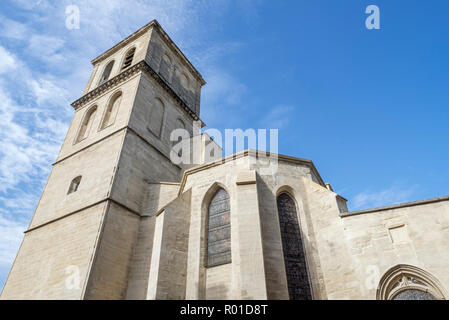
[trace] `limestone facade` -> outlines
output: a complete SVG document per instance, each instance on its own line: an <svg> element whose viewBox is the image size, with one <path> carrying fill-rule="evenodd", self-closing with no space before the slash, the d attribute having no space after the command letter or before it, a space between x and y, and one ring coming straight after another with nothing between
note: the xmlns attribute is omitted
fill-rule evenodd
<svg viewBox="0 0 449 320"><path fill-rule="evenodd" d="M204 127L200 119L200 95L205 81L155 20L92 61L94 68L83 96L72 104L75 109L74 117L2 292L2 299L290 299L297 290L309 290L312 299L340 299L449 298L449 197L445 197L356 212L348 212L345 200L323 181L312 161L280 155L268 158L262 169L257 150L246 150L222 159L220 147L212 142L215 153L211 160L195 165L176 164L169 159L172 146L170 135L176 128L185 128L193 137L195 121ZM295 207L295 217L281 233L280 215L283 210L278 198L281 194L288 195ZM229 195L222 211L218 210L216 221L210 219L210 202L221 188ZM220 255L230 250L230 259L219 265L208 265L208 255ZM304 255L304 264L290 264L296 257L285 258L295 250ZM293 235L300 240L287 249L289 237ZM202 136L203 157L206 144Z"/></svg>

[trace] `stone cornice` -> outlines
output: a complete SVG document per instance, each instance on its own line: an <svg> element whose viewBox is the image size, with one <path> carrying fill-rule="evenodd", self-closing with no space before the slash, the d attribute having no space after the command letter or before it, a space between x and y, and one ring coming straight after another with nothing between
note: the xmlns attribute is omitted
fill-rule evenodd
<svg viewBox="0 0 449 320"><path fill-rule="evenodd" d="M138 63L125 70L116 76L101 85L90 91L83 96L72 103L72 107L76 110L88 103L93 99L99 96L105 92L118 85L122 83L137 73L142 70L144 61Z"/></svg>
<svg viewBox="0 0 449 320"><path fill-rule="evenodd" d="M153 70L147 63L144 59L119 74L108 81L89 92L71 104L74 109L76 110L83 106L110 89L117 86L139 72L143 71L150 76L160 84L166 91L191 118L196 121L201 121L197 115L192 110L182 98L160 77L158 73Z"/></svg>
<svg viewBox="0 0 449 320"><path fill-rule="evenodd" d="M429 199L410 202L404 203L388 206L380 207L369 209L357 211L354 211L341 214L339 215L343 218L358 215L377 212L392 210L422 205L446 201L449 201L449 196L445 196L441 197L438 197Z"/></svg>
<svg viewBox="0 0 449 320"><path fill-rule="evenodd" d="M30 232L41 228L50 224L64 219L68 217L83 211L101 204L107 201L109 201L124 208L130 212L140 217L142 214L130 208L124 204L114 199L110 196L109 196L87 205L68 213L56 218L48 220L39 224L35 226L31 227L24 231L24 234L30 233Z"/></svg>
<svg viewBox="0 0 449 320"><path fill-rule="evenodd" d="M182 52L161 26L158 21L154 19L149 23L138 30L102 54L90 62L94 65L108 56L113 53L116 52L127 45L135 39L140 36L146 32L151 28L155 28L162 36L164 39L185 64L190 71L199 79L201 85L205 85L206 83L202 76L198 71Z"/></svg>
<svg viewBox="0 0 449 320"><path fill-rule="evenodd" d="M215 167L237 159L251 155L252 156L261 156L261 154L266 154L266 157L277 156L278 161L284 161L297 164L306 165L313 171L318 178L321 186L325 187L323 180L320 175L312 161L307 159L297 158L289 156L267 152L260 151L251 149L248 149L243 151L236 153L212 162L208 163L186 170L183 175L179 191L178 196L182 194L187 180L188 175Z"/></svg>

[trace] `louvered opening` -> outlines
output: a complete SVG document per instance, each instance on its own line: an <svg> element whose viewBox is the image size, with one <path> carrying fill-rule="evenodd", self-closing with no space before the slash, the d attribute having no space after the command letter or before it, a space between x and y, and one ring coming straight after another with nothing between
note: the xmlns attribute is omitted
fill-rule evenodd
<svg viewBox="0 0 449 320"><path fill-rule="evenodd" d="M123 64L122 70L123 70L131 66L132 64L135 51L135 48L132 48L127 54Z"/></svg>

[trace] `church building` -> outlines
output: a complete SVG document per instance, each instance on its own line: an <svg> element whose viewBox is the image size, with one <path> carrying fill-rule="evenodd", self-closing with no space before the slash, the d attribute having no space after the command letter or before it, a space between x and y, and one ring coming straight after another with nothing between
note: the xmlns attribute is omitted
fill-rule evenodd
<svg viewBox="0 0 449 320"><path fill-rule="evenodd" d="M200 136L200 164L175 163L170 159L173 146L170 136L175 129L185 129L193 139L196 123L204 127L200 119L200 96L205 80L157 22L154 20L93 60L93 71L81 98L73 102L74 116L1 294L0 299L115 299L259 299L307 300L314 299L410 299L431 300L449 298L449 196L354 212L348 212L345 198L337 194L323 180L312 161L278 154L272 157L250 149L223 158L219 145L205 135Z"/></svg>

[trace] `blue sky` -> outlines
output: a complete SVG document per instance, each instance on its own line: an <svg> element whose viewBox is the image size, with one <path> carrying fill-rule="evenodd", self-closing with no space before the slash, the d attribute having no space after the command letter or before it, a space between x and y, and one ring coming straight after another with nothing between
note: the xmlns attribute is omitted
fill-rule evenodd
<svg viewBox="0 0 449 320"><path fill-rule="evenodd" d="M279 128L279 153L313 160L325 181L331 183L335 191L348 199L350 209L354 210L440 196L449 194L449 172L447 168L449 132L447 128L449 100L449 26L447 18L449 4L447 0L417 1L387 0L231 1L180 0L174 1L142 1L136 0L84 1L4 0L0 9L0 288L3 284L34 210L73 113L70 103L80 97L91 71L90 60L153 19L157 19L209 83L203 89L201 118L212 128ZM371 4L378 5L381 15L381 30L365 29L365 8ZM80 8L80 30L67 30L65 8L72 3Z"/></svg>

